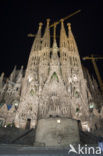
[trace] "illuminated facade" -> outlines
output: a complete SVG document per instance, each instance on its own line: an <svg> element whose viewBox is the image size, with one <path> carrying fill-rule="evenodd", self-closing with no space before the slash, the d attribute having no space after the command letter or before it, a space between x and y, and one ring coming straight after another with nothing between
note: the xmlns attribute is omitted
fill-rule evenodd
<svg viewBox="0 0 103 156"><path fill-rule="evenodd" d="M60 38L59 47L57 44L55 34L56 28L54 28L54 37L52 47L51 46L51 41L49 25L49 20L48 18L45 31L43 37L41 37L42 23L39 24L39 28L31 49L27 67L24 78L21 73L23 72L21 68L21 70L14 88L7 87L12 90L14 94L18 93L19 95L15 95L16 99L11 98L15 104L17 100L19 105L17 110L15 110L14 117L13 121L15 122L15 126L19 128L25 128L29 120L30 122L30 127L34 129L37 123L37 120L42 119L46 119L52 117L58 117L75 119L80 120L85 126L85 121L90 128L94 126L95 122L98 123L99 116L97 109L92 107L96 106L95 102L88 86L87 81L84 77L79 54L75 39L72 33L71 27L70 23L67 24L68 28L68 36L66 33L64 26L63 20L61 20ZM94 116L91 115L90 108L94 109L92 113ZM96 120L94 120L95 112L97 111ZM89 77L90 85L92 83ZM12 74L10 78L14 77ZM95 82L93 85L97 83ZM14 84L9 84L12 85ZM5 85L4 88L5 90Z"/></svg>
<svg viewBox="0 0 103 156"><path fill-rule="evenodd" d="M73 35L71 30L71 26L72 25L68 24L68 37L65 31L63 20L61 20L60 40L59 47L57 45L55 36L54 38L52 47L50 47L51 40L50 37L49 20L48 18L46 28L43 37L41 38L42 23L39 24L39 29L33 44L31 50L27 67L22 87L22 91L20 101L19 107L16 114L15 122L16 126L22 128L26 127L27 120L31 120L31 128L35 127L38 119L45 119L51 117L66 117L76 119L83 121L89 121L89 107L90 103L89 103L92 99L85 79L83 73L80 59L77 46ZM55 32L55 27L54 30Z"/></svg>

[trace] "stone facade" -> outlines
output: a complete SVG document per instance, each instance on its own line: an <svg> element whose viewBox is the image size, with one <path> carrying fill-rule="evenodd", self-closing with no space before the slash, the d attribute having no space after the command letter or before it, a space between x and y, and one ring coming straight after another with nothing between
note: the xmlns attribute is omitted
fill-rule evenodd
<svg viewBox="0 0 103 156"><path fill-rule="evenodd" d="M70 23L67 24L68 28L68 36L66 33L64 26L63 20L61 20L60 39L59 45L58 47L56 39L54 36L52 47L51 46L51 41L49 25L50 22L48 18L45 31L43 37L41 37L42 23L39 24L39 28L31 49L27 67L25 72L25 76L23 76L23 68L18 72L15 67L9 78L6 82L3 79L5 74L1 74L0 81L0 102L1 106L0 111L0 117L5 117L6 122L8 122L8 115L10 119L10 123L14 122L16 127L21 128L25 128L29 122L31 128L35 128L37 121L42 119L46 119L50 117L56 117L69 118L73 119L80 120L83 126L87 123L86 125L89 125L89 129L94 126L99 122L102 117L100 109L102 108L103 103L102 96L98 88L96 81L90 77L88 71L83 72L83 71L77 46L72 32ZM13 112L5 108L4 114L3 111L3 107L7 107L8 105L12 105ZM98 98L95 98L95 94L96 96L98 91ZM56 28L53 34L55 34Z"/></svg>
<svg viewBox="0 0 103 156"><path fill-rule="evenodd" d="M18 71L17 72L16 68L15 66L11 74L10 73L10 77L6 79L5 77L4 79L4 74L1 74L0 81L0 88L1 86L0 91L0 119L1 117L0 121L3 117L4 121L3 119L3 125L7 124L5 125L12 124L14 121L16 112L19 104L21 92L22 81L23 77L23 67Z"/></svg>

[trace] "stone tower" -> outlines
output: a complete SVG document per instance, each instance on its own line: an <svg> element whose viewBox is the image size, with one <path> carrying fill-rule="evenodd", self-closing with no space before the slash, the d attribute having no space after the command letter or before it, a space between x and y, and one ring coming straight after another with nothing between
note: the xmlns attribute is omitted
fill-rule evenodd
<svg viewBox="0 0 103 156"><path fill-rule="evenodd" d="M16 127L25 128L29 120L30 128L34 128L37 123L37 120L42 119L53 117L60 117L64 118L64 117L81 120L81 121L88 120L89 116L89 101L87 84L82 71L81 63L77 46L73 35L71 29L70 22L68 25L68 37L67 35L64 26L63 20L61 20L60 40L60 44L58 47L56 40L56 25L54 25L54 35L53 44L50 48L50 41L51 43L50 36L49 20L48 18L45 31L43 36L41 39L41 33L42 23L39 24L39 28L33 44L31 50L29 59L25 75L23 82L21 95L19 107L16 114L15 123Z"/></svg>
<svg viewBox="0 0 103 156"><path fill-rule="evenodd" d="M25 128L28 120L31 120L31 127L35 127L36 122L37 118L38 110L38 100L39 82L39 63L40 59L39 55L41 48L41 31L42 23L40 23L39 26L38 32L35 39L31 49L30 56L29 58L27 67L25 75L23 82L21 94L20 103L19 107L17 111L15 119L15 123L16 127L18 127Z"/></svg>
<svg viewBox="0 0 103 156"><path fill-rule="evenodd" d="M45 30L44 35L42 39L41 50L39 54L40 59L39 66L39 91L43 91L42 90L44 86L45 81L46 83L48 73L49 71L50 56L50 39L49 24L50 20L48 18L47 20L47 25Z"/></svg>

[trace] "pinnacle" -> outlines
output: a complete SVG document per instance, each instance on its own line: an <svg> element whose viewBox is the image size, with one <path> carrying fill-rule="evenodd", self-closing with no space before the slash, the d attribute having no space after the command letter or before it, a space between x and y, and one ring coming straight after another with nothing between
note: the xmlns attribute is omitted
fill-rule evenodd
<svg viewBox="0 0 103 156"><path fill-rule="evenodd" d="M35 39L32 46L31 51L35 51L38 50L36 51L40 50L41 45L40 41L41 35L41 30L43 23L41 22L40 21L38 31L36 35Z"/></svg>
<svg viewBox="0 0 103 156"><path fill-rule="evenodd" d="M64 19L63 19L60 20L62 24L64 21Z"/></svg>
<svg viewBox="0 0 103 156"><path fill-rule="evenodd" d="M46 47L50 47L50 36L49 25L50 19L47 19L47 24L43 38L42 43L42 48Z"/></svg>
<svg viewBox="0 0 103 156"><path fill-rule="evenodd" d="M47 25L49 25L50 21L49 17L47 20Z"/></svg>
<svg viewBox="0 0 103 156"><path fill-rule="evenodd" d="M61 26L64 27L64 20L63 19L59 20L61 21Z"/></svg>
<svg viewBox="0 0 103 156"><path fill-rule="evenodd" d="M41 21L39 24L39 28L41 28L43 24Z"/></svg>
<svg viewBox="0 0 103 156"><path fill-rule="evenodd" d="M68 44L66 32L65 30L63 21L65 20L61 19L60 22L61 20L61 24L60 37L60 47L66 47L67 46L68 48Z"/></svg>
<svg viewBox="0 0 103 156"><path fill-rule="evenodd" d="M71 30L71 23L67 23L68 29L69 30Z"/></svg>

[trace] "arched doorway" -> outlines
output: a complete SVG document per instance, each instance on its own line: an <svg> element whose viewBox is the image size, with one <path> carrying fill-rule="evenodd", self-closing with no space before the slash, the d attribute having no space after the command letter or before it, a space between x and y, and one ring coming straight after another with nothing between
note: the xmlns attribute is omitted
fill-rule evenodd
<svg viewBox="0 0 103 156"><path fill-rule="evenodd" d="M25 129L30 129L31 119L29 117L27 120Z"/></svg>

